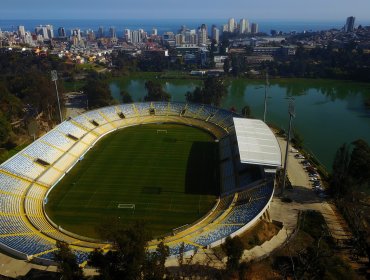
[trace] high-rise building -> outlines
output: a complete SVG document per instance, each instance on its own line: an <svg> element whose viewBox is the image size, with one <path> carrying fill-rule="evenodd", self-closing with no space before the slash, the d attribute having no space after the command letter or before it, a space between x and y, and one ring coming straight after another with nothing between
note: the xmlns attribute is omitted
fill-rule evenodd
<svg viewBox="0 0 370 280"><path fill-rule="evenodd" d="M185 43L185 36L183 34L179 33L180 34L176 34L175 37L175 41L177 46L180 46Z"/></svg>
<svg viewBox="0 0 370 280"><path fill-rule="evenodd" d="M198 30L198 43L199 45L203 45L207 44L208 34L207 26L204 24L202 24L200 28Z"/></svg>
<svg viewBox="0 0 370 280"><path fill-rule="evenodd" d="M86 36L88 41L94 41L96 38L95 33L92 29L88 29L86 32Z"/></svg>
<svg viewBox="0 0 370 280"><path fill-rule="evenodd" d="M131 33L130 29L125 29L124 32L124 38L126 42L131 42Z"/></svg>
<svg viewBox="0 0 370 280"><path fill-rule="evenodd" d="M251 26L251 33L254 34L258 33L259 32L258 29L258 24L256 23L252 23Z"/></svg>
<svg viewBox="0 0 370 280"><path fill-rule="evenodd" d="M55 38L54 37L53 26L51 25L46 25L46 31L48 35L49 39Z"/></svg>
<svg viewBox="0 0 370 280"><path fill-rule="evenodd" d="M352 32L354 31L355 17L353 16L351 16L347 18L345 26L345 32Z"/></svg>
<svg viewBox="0 0 370 280"><path fill-rule="evenodd" d="M242 34L249 33L249 23L247 19L241 19L239 23L239 33Z"/></svg>
<svg viewBox="0 0 370 280"><path fill-rule="evenodd" d="M76 38L77 41L80 42L82 37L81 34L81 30L77 28L75 29L73 29L71 33L72 33L72 37L75 38Z"/></svg>
<svg viewBox="0 0 370 280"><path fill-rule="evenodd" d="M139 30L135 30L131 32L131 41L133 44L137 44L141 42L140 32Z"/></svg>
<svg viewBox="0 0 370 280"><path fill-rule="evenodd" d="M138 32L139 30L140 38L140 42L142 42L147 39L147 32L144 31L144 29L139 29Z"/></svg>
<svg viewBox="0 0 370 280"><path fill-rule="evenodd" d="M109 33L110 38L114 39L117 38L116 33L116 28L112 26L111 28L110 26Z"/></svg>
<svg viewBox="0 0 370 280"><path fill-rule="evenodd" d="M198 42L198 36L196 30L192 29L193 30L187 29L185 29L187 30L180 34L182 34L184 35L184 39L186 44L197 44Z"/></svg>
<svg viewBox="0 0 370 280"><path fill-rule="evenodd" d="M36 35L41 35L45 40L52 39L54 36L53 30L53 26L52 25L48 25L42 26L44 25L40 25L36 27L35 30Z"/></svg>
<svg viewBox="0 0 370 280"><path fill-rule="evenodd" d="M235 20L234 18L230 18L228 22L228 32L229 32L233 33L235 30Z"/></svg>
<svg viewBox="0 0 370 280"><path fill-rule="evenodd" d="M58 30L58 37L66 37L66 35L65 28L63 27L59 27Z"/></svg>
<svg viewBox="0 0 370 280"><path fill-rule="evenodd" d="M98 37L99 38L103 38L105 36L104 31L104 27L102 26L100 26L98 30L97 38Z"/></svg>
<svg viewBox="0 0 370 280"><path fill-rule="evenodd" d="M213 42L214 40L217 44L219 43L219 39L220 31L214 24L212 27L212 30L211 35Z"/></svg>
<svg viewBox="0 0 370 280"><path fill-rule="evenodd" d="M157 36L158 34L158 30L155 28L152 29L152 34L151 35L153 36Z"/></svg>
<svg viewBox="0 0 370 280"><path fill-rule="evenodd" d="M25 27L23 26L18 26L18 34L20 37L24 37L26 33L25 31Z"/></svg>
<svg viewBox="0 0 370 280"><path fill-rule="evenodd" d="M24 41L24 43L32 46L33 45L34 45L31 33L29 32L25 32Z"/></svg>

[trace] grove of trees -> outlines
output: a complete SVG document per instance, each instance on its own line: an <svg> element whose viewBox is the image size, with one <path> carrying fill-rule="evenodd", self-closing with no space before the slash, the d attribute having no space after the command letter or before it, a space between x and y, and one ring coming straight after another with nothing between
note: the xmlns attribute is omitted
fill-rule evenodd
<svg viewBox="0 0 370 280"><path fill-rule="evenodd" d="M207 104L216 106L220 106L223 98L227 94L227 90L226 85L224 80L216 77L207 77L203 82L203 87L196 87L194 91L186 93L186 98L188 102L199 103Z"/></svg>
<svg viewBox="0 0 370 280"><path fill-rule="evenodd" d="M169 101L171 98L170 94L169 94L163 90L162 86L159 82L155 82L155 81L150 80L145 83L145 87L147 91L147 95L144 97L144 101Z"/></svg>

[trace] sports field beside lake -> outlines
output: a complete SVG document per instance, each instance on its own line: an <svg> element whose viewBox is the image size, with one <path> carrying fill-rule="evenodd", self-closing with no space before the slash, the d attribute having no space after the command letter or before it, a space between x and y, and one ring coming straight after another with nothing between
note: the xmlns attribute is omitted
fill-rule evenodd
<svg viewBox="0 0 370 280"><path fill-rule="evenodd" d="M85 155L84 159L77 164L49 194L46 209L48 216L56 223L65 229L78 234L97 238L96 227L108 220L119 223L128 223L134 220L145 220L155 236L169 232L174 228L190 223L201 217L211 209L219 192L219 183L218 145L208 133L197 128L174 124L151 124L131 127L117 131L106 136L101 140Z"/></svg>

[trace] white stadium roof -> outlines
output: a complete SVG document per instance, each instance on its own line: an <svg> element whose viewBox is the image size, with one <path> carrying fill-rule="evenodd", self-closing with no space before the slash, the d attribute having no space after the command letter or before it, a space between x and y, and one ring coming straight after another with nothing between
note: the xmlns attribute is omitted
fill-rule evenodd
<svg viewBox="0 0 370 280"><path fill-rule="evenodd" d="M275 136L269 127L261 120L241 118L233 118L235 127L241 163L255 164L259 165L280 167L282 163L280 146Z"/></svg>

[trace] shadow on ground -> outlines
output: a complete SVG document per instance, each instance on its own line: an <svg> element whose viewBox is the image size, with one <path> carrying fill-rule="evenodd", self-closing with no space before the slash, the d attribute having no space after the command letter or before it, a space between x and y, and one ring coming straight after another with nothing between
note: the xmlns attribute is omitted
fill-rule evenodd
<svg viewBox="0 0 370 280"><path fill-rule="evenodd" d="M185 192L188 194L211 195L219 195L219 170L218 147L218 143L212 142L194 142L191 148L189 155L186 172L185 187Z"/></svg>

